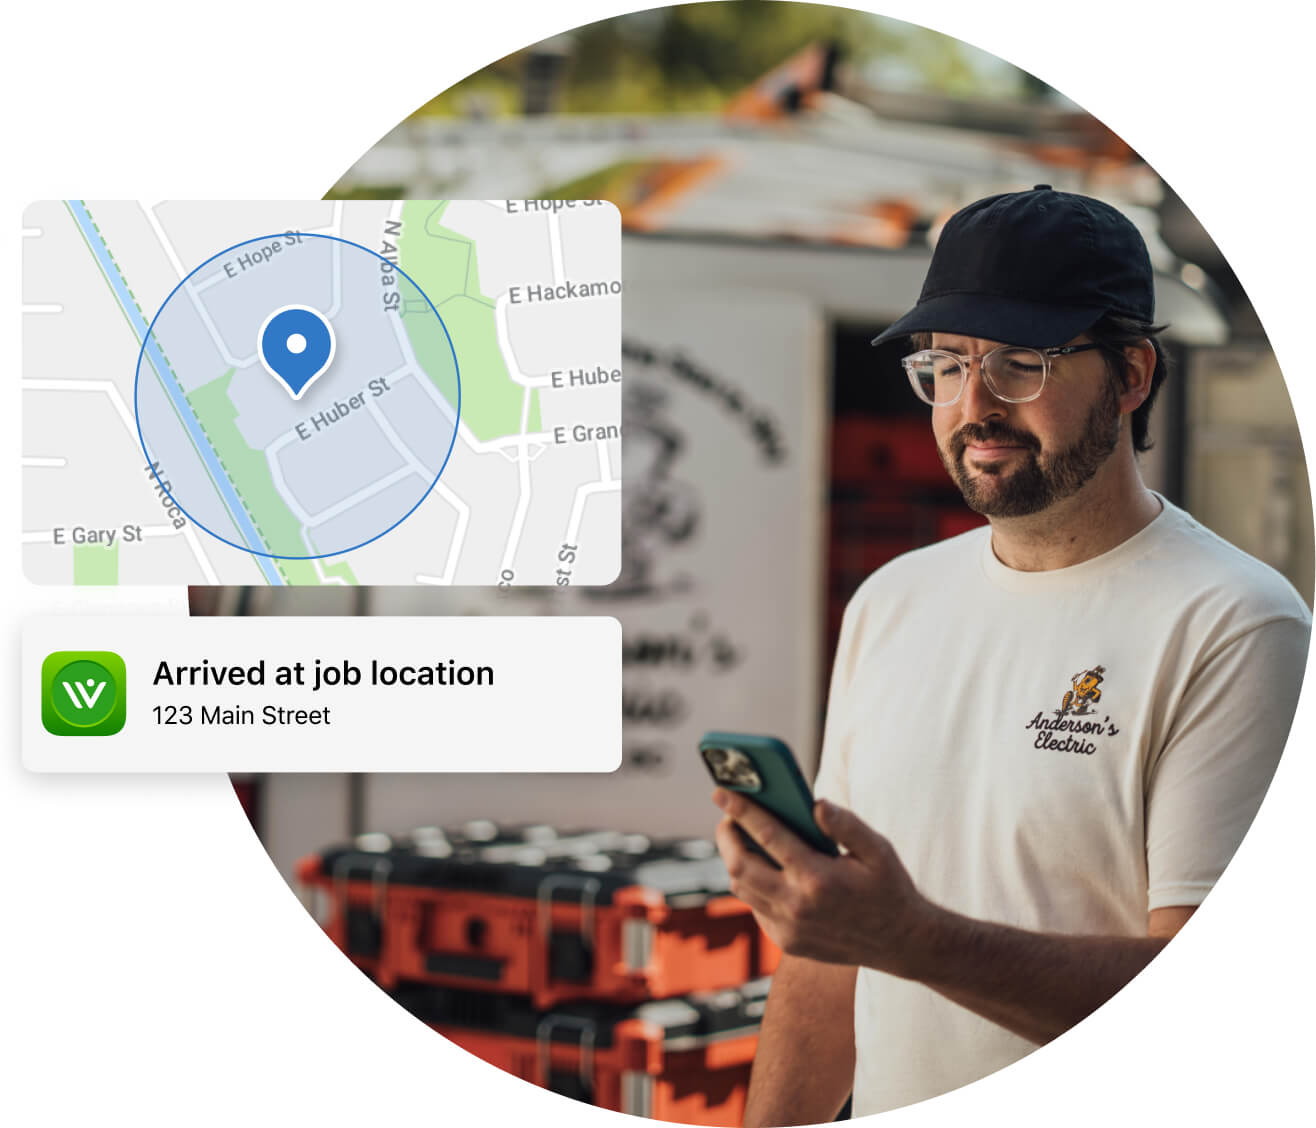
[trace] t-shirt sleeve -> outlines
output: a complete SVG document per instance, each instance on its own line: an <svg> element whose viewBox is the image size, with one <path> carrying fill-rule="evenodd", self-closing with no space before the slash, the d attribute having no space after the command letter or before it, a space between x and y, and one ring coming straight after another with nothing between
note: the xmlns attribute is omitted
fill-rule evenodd
<svg viewBox="0 0 1316 1128"><path fill-rule="evenodd" d="M1283 751L1297 703L1310 641L1310 621L1285 616L1252 628L1208 655L1186 687L1160 755L1154 765L1147 789L1146 834L1149 909L1179 905L1195 906L1204 899L1235 852L1258 809Z"/></svg>
<svg viewBox="0 0 1316 1128"><path fill-rule="evenodd" d="M858 639L862 632L868 588L863 585L847 606L841 626L828 696L823 742L818 773L814 782L815 798L824 798L847 809L851 808L848 780L848 724L846 719L854 665L858 656Z"/></svg>

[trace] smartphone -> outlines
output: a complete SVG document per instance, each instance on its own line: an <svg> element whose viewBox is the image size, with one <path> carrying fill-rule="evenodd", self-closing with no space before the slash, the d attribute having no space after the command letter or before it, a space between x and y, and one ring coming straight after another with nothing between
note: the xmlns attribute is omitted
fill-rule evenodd
<svg viewBox="0 0 1316 1128"><path fill-rule="evenodd" d="M793 755L786 743L774 737L714 731L705 734L699 744L700 755L718 786L741 793L764 808L815 849L832 856L840 854L836 844L820 830L813 816L814 799Z"/></svg>

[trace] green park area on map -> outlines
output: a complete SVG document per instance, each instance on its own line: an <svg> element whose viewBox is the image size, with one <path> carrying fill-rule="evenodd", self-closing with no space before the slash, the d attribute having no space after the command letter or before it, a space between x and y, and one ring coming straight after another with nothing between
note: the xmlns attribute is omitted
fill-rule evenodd
<svg viewBox="0 0 1316 1128"><path fill-rule="evenodd" d="M119 545L117 541L111 545L85 544L73 546L73 581L75 585L86 586L96 586L117 585L119 581Z"/></svg>
<svg viewBox="0 0 1316 1128"><path fill-rule="evenodd" d="M415 201L404 204L398 263L428 297L446 326L461 367L461 420L480 442L520 433L524 390L511 379L498 344L494 302L481 293L475 242L441 225L440 220L448 202ZM448 342L441 324L411 307L418 304L427 315L428 310L418 298L407 310L403 321L417 359L449 402L457 402ZM541 429L538 391L532 397L526 431L533 434Z"/></svg>

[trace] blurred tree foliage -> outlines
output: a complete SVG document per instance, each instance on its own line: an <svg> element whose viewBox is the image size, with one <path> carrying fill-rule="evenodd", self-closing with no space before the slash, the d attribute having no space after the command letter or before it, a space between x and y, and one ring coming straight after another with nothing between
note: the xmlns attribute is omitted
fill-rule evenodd
<svg viewBox="0 0 1316 1128"><path fill-rule="evenodd" d="M563 53L564 79L556 109L566 112L662 112L710 110L806 45L823 40L841 44L845 61L861 72L871 65L879 75L885 63L927 88L953 94L982 93L983 75L972 63L977 53L956 40L917 26L839 7L768 0L729 0L652 9L583 26L549 42ZM502 59L454 85L417 111L418 115L497 115L520 112L527 49Z"/></svg>

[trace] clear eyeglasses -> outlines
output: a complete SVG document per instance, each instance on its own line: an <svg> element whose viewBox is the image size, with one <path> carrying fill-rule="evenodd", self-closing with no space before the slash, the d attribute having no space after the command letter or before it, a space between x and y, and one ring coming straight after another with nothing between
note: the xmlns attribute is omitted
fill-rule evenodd
<svg viewBox="0 0 1316 1128"><path fill-rule="evenodd" d="M1029 347L1001 346L983 355L965 356L937 349L922 350L901 360L916 395L932 406L950 406L962 396L971 362L978 359L984 383L997 398L1008 403L1024 403L1039 398L1045 385L1052 359L1102 347L1094 342L1038 350Z"/></svg>

